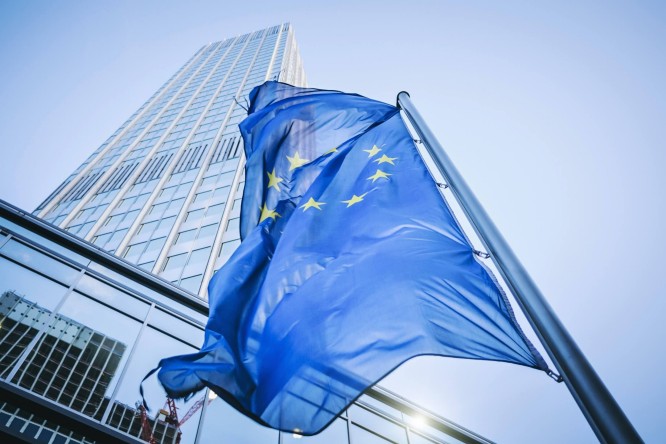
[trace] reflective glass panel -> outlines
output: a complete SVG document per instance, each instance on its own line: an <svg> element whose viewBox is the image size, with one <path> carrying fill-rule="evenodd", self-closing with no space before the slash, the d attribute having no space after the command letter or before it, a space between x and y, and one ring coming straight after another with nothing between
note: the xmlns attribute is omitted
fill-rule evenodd
<svg viewBox="0 0 666 444"><path fill-rule="evenodd" d="M86 274L84 275L76 286L78 290L110 306L122 311L139 320L143 320L147 314L149 306L146 302L142 301L115 287Z"/></svg>
<svg viewBox="0 0 666 444"><path fill-rule="evenodd" d="M30 270L4 258L0 257L0 294L7 292L12 292L48 310L53 310L67 290L65 286L59 284L47 278L41 276Z"/></svg>
<svg viewBox="0 0 666 444"><path fill-rule="evenodd" d="M183 253L175 256L168 257L164 267L163 271L177 270L182 269L186 262L187 257L187 253Z"/></svg>
<svg viewBox="0 0 666 444"><path fill-rule="evenodd" d="M323 431L320 434L312 436L303 436L292 433L282 433L281 440L281 444L333 444L348 443L347 427L346 420L338 418Z"/></svg>
<svg viewBox="0 0 666 444"><path fill-rule="evenodd" d="M53 315L53 320L51 326L36 344L12 382L89 416L101 419L105 408L140 327L140 323L85 296L75 292L69 296L57 314Z"/></svg>
<svg viewBox="0 0 666 444"><path fill-rule="evenodd" d="M392 443L392 441L383 438L375 434L356 425L351 425L351 436L353 444L383 444Z"/></svg>
<svg viewBox="0 0 666 444"><path fill-rule="evenodd" d="M198 275L194 276L181 279L181 280L178 286L196 295L199 291L203 277L203 274Z"/></svg>
<svg viewBox="0 0 666 444"><path fill-rule="evenodd" d="M65 264L24 244L12 239L4 245L0 251L4 255L10 257L22 264L49 276L65 284L71 284L79 274L79 270Z"/></svg>
<svg viewBox="0 0 666 444"><path fill-rule="evenodd" d="M107 423L112 426L138 437L141 432L140 422L141 414L139 407L141 399L138 388L142 380L148 372L157 366L159 360L168 356L193 353L197 350L151 327L146 327L138 340L133 358L127 365L127 369L122 381L118 386L116 399L111 406L111 410ZM163 421L164 416L159 415L160 408L168 411L164 391L158 382L156 376L154 374L143 383L145 398L151 412L145 416L152 429L158 430L159 438L170 437L166 442L174 442L177 434L176 427ZM180 440L180 444L192 444L196 436L197 425L201 411L199 408L180 429L182 433ZM203 395L196 395L187 402L176 401L177 411L181 418L190 410Z"/></svg>
<svg viewBox="0 0 666 444"><path fill-rule="evenodd" d="M375 431L388 438L392 442L402 444L407 444L406 431L403 427L376 414L356 405L353 405L348 409L349 415L353 422L363 426L368 429Z"/></svg>
<svg viewBox="0 0 666 444"><path fill-rule="evenodd" d="M202 428L200 430L200 443L226 442L237 444L277 444L279 437L277 431L259 425L252 420L243 415L213 394L213 400L208 404Z"/></svg>

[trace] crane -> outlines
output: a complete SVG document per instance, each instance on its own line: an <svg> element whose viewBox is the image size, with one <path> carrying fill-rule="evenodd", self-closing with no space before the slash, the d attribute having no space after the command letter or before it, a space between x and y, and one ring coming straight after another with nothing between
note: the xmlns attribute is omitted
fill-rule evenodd
<svg viewBox="0 0 666 444"><path fill-rule="evenodd" d="M203 407L206 398L206 394L193 404L181 420L179 420L175 401L171 398L167 397L164 406L158 413L155 418L156 421L160 415L164 415L164 422L173 426L176 430L176 439L175 444L180 444L181 437L182 433L180 429L183 424L196 414L197 411ZM137 401L137 409L141 418L141 439L151 444L158 444L152 432L152 428L148 419L147 412L143 404ZM218 396L212 390L208 397L208 405Z"/></svg>

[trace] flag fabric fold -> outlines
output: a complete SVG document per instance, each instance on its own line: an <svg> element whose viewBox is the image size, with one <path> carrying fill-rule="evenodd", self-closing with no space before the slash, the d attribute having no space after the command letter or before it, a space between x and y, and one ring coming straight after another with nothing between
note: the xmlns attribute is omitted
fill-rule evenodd
<svg viewBox="0 0 666 444"><path fill-rule="evenodd" d="M252 90L249 116L240 124L247 160L241 223L242 244L209 283L210 314L202 349L196 354L162 359L158 376L169 397L186 397L207 386L237 409L262 424L306 435L318 433L367 388L410 358L424 354L501 361L547 370L545 362L520 330L506 298L486 268L478 262L473 250L430 176L396 107L353 94L296 87L276 82L268 82Z"/></svg>

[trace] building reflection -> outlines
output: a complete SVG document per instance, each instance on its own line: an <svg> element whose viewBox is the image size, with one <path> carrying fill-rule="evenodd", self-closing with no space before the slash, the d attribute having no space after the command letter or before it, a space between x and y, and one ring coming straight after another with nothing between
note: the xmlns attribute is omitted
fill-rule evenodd
<svg viewBox="0 0 666 444"><path fill-rule="evenodd" d="M126 345L70 318L50 311L12 291L5 291L0 297L0 371L3 377L21 387L100 421L110 401L107 395L107 390L127 349ZM108 421L110 426L151 443L179 443L181 439L178 418L174 411L161 410L152 419L138 402L132 407L115 400ZM39 422L7 403L0 408L7 418L4 424L10 426L12 422L26 423L20 419L27 415L28 423L36 426ZM33 427L20 427L17 431L26 430L29 436ZM50 436L58 430L52 429L43 436Z"/></svg>

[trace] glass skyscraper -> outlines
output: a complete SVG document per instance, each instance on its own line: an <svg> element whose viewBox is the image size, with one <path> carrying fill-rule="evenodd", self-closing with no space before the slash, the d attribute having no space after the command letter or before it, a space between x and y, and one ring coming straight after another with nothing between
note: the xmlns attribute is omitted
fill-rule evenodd
<svg viewBox="0 0 666 444"><path fill-rule="evenodd" d="M252 88L270 79L305 86L305 76L292 28L284 24L204 46L189 60L70 176L35 212L38 216L205 299L205 282L226 260L239 243L239 205L244 184L241 140L237 125L246 115L247 96Z"/></svg>
<svg viewBox="0 0 666 444"><path fill-rule="evenodd" d="M195 352L202 342L208 310L205 284L239 244L239 212L244 181L242 145L237 125L246 115L247 93L268 78L305 86L305 75L291 26L284 24L204 46L35 210L32 215L0 200L0 442L87 443L115 442L273 444L295 442L330 444L489 442L485 438L419 407L378 386L371 388L318 436L308 437L268 429L253 423L206 389L188 401L169 400L153 376L143 383L150 411L143 408L138 388L143 377L165 356Z"/></svg>

